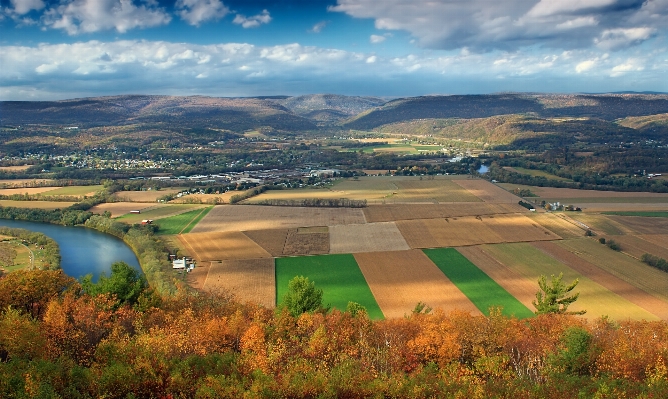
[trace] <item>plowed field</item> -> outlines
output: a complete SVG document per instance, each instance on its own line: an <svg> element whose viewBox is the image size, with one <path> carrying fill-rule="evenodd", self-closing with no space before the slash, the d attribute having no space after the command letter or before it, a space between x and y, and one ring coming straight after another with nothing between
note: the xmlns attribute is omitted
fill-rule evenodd
<svg viewBox="0 0 668 399"><path fill-rule="evenodd" d="M274 307L276 294L275 287L275 275L274 260L270 258L265 259L226 260L221 262L211 262L209 271L203 286L204 291L227 293L233 294L238 301L245 302L259 303L267 307Z"/></svg>
<svg viewBox="0 0 668 399"><path fill-rule="evenodd" d="M184 234L177 236L190 251L195 259L201 262L206 261L240 259L271 258L271 255L261 247L241 232L218 232L214 233L194 233Z"/></svg>
<svg viewBox="0 0 668 399"><path fill-rule="evenodd" d="M481 313L473 304L428 258L422 251L416 250L368 253L358 253L354 255L357 262L377 302L386 318L402 317L410 314L418 302L422 302L433 308L440 308L447 312L457 309L477 314Z"/></svg>
<svg viewBox="0 0 668 399"><path fill-rule="evenodd" d="M538 291L538 280L541 275L549 276L563 274L563 282L569 283L578 278L580 282L573 293L580 292L579 298L569 309L575 311L586 310L585 318L596 319L606 315L615 320L636 319L657 320L658 317L610 290L601 284L589 278L528 243L519 243L517 244L487 245L483 248L495 259L531 281L535 282L536 291ZM608 251L615 252L605 247ZM571 241L581 241L576 239ZM594 241L585 239L585 241Z"/></svg>
<svg viewBox="0 0 668 399"><path fill-rule="evenodd" d="M552 257L568 266L577 272L603 286L609 290L637 305L660 318L664 320L668 320L668 302L659 299L613 275L557 245L551 242L533 243L533 246L541 250Z"/></svg>
<svg viewBox="0 0 668 399"><path fill-rule="evenodd" d="M289 229L286 238L282 254L285 255L304 255L327 254L330 250L330 237L327 227L312 227L308 228Z"/></svg>
<svg viewBox="0 0 668 399"><path fill-rule="evenodd" d="M475 203L423 204L418 205L410 204L399 204L371 205L363 209L367 222L385 222L403 220L425 219L470 216L513 213L525 213L528 211L517 204L500 204L482 203L479 202Z"/></svg>
<svg viewBox="0 0 668 399"><path fill-rule="evenodd" d="M668 241L664 241L662 246L656 244L656 243L649 241L637 236L632 236L627 235L623 236L615 236L613 240L619 244L623 252L630 254L639 259L646 253L666 259L668 259Z"/></svg>
<svg viewBox="0 0 668 399"><path fill-rule="evenodd" d="M585 229L580 227L573 222L569 222L566 218L554 213L534 213L527 216L532 220L561 237L564 238L572 238L584 236Z"/></svg>
<svg viewBox="0 0 668 399"><path fill-rule="evenodd" d="M7 207L25 208L32 209L63 209L75 204L75 202L48 201L24 201L4 200L0 200L0 206Z"/></svg>
<svg viewBox="0 0 668 399"><path fill-rule="evenodd" d="M0 189L0 195L17 195L30 194L28 195L47 193L57 189L61 187L35 187L33 188L18 188Z"/></svg>
<svg viewBox="0 0 668 399"><path fill-rule="evenodd" d="M454 182L485 202L494 203L517 203L520 199L520 198L489 182L481 179L462 179L458 180L454 180Z"/></svg>
<svg viewBox="0 0 668 399"><path fill-rule="evenodd" d="M365 223L364 215L361 209L339 208L318 208L296 207L239 205L223 205L214 207L199 224L191 232L238 231L259 230L316 226L329 226L343 224L352 224Z"/></svg>
<svg viewBox="0 0 668 399"><path fill-rule="evenodd" d="M621 279L663 300L668 301L668 274L643 263L619 252L614 251L592 239L575 239L571 240L566 240L556 243L560 246Z"/></svg>
<svg viewBox="0 0 668 399"><path fill-rule="evenodd" d="M114 193L114 197L120 201L133 202L156 202L157 198L170 194L174 194L182 190L178 189L163 189L159 190L139 191L121 191Z"/></svg>
<svg viewBox="0 0 668 399"><path fill-rule="evenodd" d="M114 218L130 213L130 211L135 210L146 210L147 208L151 208L163 206L164 205L158 205L154 203L145 203L115 202L113 203L102 203L95 206L90 209L91 212L101 214L107 211L111 212L111 217Z"/></svg>
<svg viewBox="0 0 668 399"><path fill-rule="evenodd" d="M384 223L375 223L351 225L344 225L330 226L330 253L348 253L389 251L406 250L410 249L394 222L386 222Z"/></svg>
<svg viewBox="0 0 668 399"><path fill-rule="evenodd" d="M275 257L279 257L283 255L283 250L288 232L288 229L274 229L270 230L258 230L244 231L243 233L259 245L273 256Z"/></svg>
<svg viewBox="0 0 668 399"><path fill-rule="evenodd" d="M639 217L637 216L611 216L606 216L617 223L627 227L637 234L651 235L656 234L668 234L668 218Z"/></svg>
<svg viewBox="0 0 668 399"><path fill-rule="evenodd" d="M529 218L521 215L496 215L494 216L472 217L397 221L397 226L411 248L452 247L474 245L488 243L519 242L542 240L553 240L561 238L532 222Z"/></svg>

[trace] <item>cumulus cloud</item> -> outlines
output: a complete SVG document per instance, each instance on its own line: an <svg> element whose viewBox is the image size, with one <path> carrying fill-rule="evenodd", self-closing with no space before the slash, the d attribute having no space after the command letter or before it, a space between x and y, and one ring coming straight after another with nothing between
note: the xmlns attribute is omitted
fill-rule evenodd
<svg viewBox="0 0 668 399"><path fill-rule="evenodd" d="M600 37L595 39L595 42L597 46L605 50L614 50L627 47L647 40L655 33L655 29L647 27L637 27L639 28L619 29L614 29L606 30L601 33Z"/></svg>
<svg viewBox="0 0 668 399"><path fill-rule="evenodd" d="M34 46L0 46L3 62L0 72L0 99L65 98L129 93L188 94L236 96L330 92L361 95L417 95L436 92L465 93L500 91L545 91L547 82L556 81L570 82L570 86L555 85L567 91L654 90L665 86L667 72L666 51L631 56L614 53L609 57L596 49L590 50L511 52L498 51L479 53L463 51L446 54L415 54L391 58L381 55L293 44L261 46L244 43L227 43L204 45L155 41L124 40L111 42L90 41L67 44L42 44ZM626 86L626 76L641 70L643 80L634 79L633 86Z"/></svg>
<svg viewBox="0 0 668 399"><path fill-rule="evenodd" d="M211 20L217 20L225 16L230 13L230 9L219 0L177 0L175 7L175 11L181 18L191 25L198 26L203 22Z"/></svg>
<svg viewBox="0 0 668 399"><path fill-rule="evenodd" d="M381 43L386 40L386 37L381 35L375 35L375 34L370 36L370 41L372 44L376 44Z"/></svg>
<svg viewBox="0 0 668 399"><path fill-rule="evenodd" d="M12 9L13 13L15 13L19 15L23 15L28 13L33 10L40 10L45 7L45 3L41 0L11 0Z"/></svg>
<svg viewBox="0 0 668 399"><path fill-rule="evenodd" d="M241 14L237 14L234 19L232 23L240 25L244 28L254 28L258 27L263 24L268 24L272 19L268 10L264 9L261 13L254 16L247 17Z"/></svg>
<svg viewBox="0 0 668 399"><path fill-rule="evenodd" d="M152 27L167 24L171 19L164 9L158 6L156 0L60 0L62 2L45 11L42 18L43 23L47 26L56 29L63 29L69 34L87 33L113 29L120 33L124 33L131 29Z"/></svg>
<svg viewBox="0 0 668 399"><path fill-rule="evenodd" d="M665 35L668 16L668 0L516 0L500 1L478 0L461 1L443 0L338 0L336 5L329 8L330 11L341 12L356 18L374 19L376 29L408 31L422 47L451 50L467 47L473 51L512 50L535 45L553 48L568 49L586 48L606 41L605 32L621 30L648 29ZM642 36L635 40L627 40L625 45L635 45L652 36ZM608 49L622 48L613 43L600 45Z"/></svg>

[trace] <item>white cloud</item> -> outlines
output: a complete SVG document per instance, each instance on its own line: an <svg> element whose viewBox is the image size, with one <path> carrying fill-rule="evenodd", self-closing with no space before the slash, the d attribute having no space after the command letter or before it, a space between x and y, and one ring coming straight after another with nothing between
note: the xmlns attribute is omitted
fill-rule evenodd
<svg viewBox="0 0 668 399"><path fill-rule="evenodd" d="M251 17L247 17L241 14L237 14L234 19L233 23L240 25L244 28L254 28L258 27L263 24L268 24L272 19L269 12L265 9L261 13Z"/></svg>
<svg viewBox="0 0 668 399"><path fill-rule="evenodd" d="M0 69L0 97L4 100L60 98L105 95L126 93L193 94L235 96L329 92L363 95L417 95L436 92L465 93L504 91L571 91L668 90L664 77L668 75L667 50L639 55L632 51L608 54L595 49L589 50L552 51L548 49L525 51L477 53L471 52L431 53L416 53L402 57L388 58L373 54L291 44L271 46L259 46L243 43L227 43L204 45L155 41L124 40L111 42L90 41L67 44L44 44L33 46L0 46L2 65ZM635 75L632 83L616 77L631 73Z"/></svg>
<svg viewBox="0 0 668 399"><path fill-rule="evenodd" d="M587 71L590 70L596 66L597 60L587 60L581 62L576 65L575 70L577 74L582 73Z"/></svg>
<svg viewBox="0 0 668 399"><path fill-rule="evenodd" d="M668 0L508 0L504 1L474 0L460 1L443 0L338 0L336 5L329 8L330 11L341 12L356 18L374 19L376 29L408 31L421 47L450 50L467 47L476 52L498 50L510 51L533 46L541 46L567 50L593 47L596 40L605 42L605 32L618 30L651 29L658 35L666 36L668 13ZM628 45L635 45L646 39L627 41ZM624 48L614 45L604 47L611 49Z"/></svg>
<svg viewBox="0 0 668 399"><path fill-rule="evenodd" d="M230 13L230 9L223 4L220 0L177 0L175 7L175 11L181 18L191 25L198 26L203 22L211 20L217 20L225 16Z"/></svg>
<svg viewBox="0 0 668 399"><path fill-rule="evenodd" d="M372 44L376 44L384 42L386 39L386 37L381 35L376 35L374 34L370 36L370 41Z"/></svg>
<svg viewBox="0 0 668 399"><path fill-rule="evenodd" d="M640 43L649 39L655 33L655 29L646 27L637 27L639 28L619 29L612 29L603 31L600 37L595 39L595 42L598 47L607 50L616 50L622 48L628 47L634 44Z"/></svg>
<svg viewBox="0 0 668 399"><path fill-rule="evenodd" d="M33 10L40 10L45 7L45 3L41 0L10 0L13 8L13 12L19 15L23 15L28 13Z"/></svg>
<svg viewBox="0 0 668 399"><path fill-rule="evenodd" d="M316 23L309 31L313 33L320 33L329 23L329 21L322 21L317 23Z"/></svg>
<svg viewBox="0 0 668 399"><path fill-rule="evenodd" d="M57 29L63 29L70 35L116 29L118 33L124 33L131 29L152 27L167 24L171 19L164 9L159 7L154 0L139 1L131 0L61 0L61 3L45 11L42 20L45 26Z"/></svg>

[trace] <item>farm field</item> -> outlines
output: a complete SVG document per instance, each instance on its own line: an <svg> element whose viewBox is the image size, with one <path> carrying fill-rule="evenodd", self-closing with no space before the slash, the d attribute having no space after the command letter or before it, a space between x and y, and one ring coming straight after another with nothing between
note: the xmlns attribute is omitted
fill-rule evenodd
<svg viewBox="0 0 668 399"><path fill-rule="evenodd" d="M141 203L119 202L114 202L112 203L103 203L96 205L89 209L92 213L101 214L108 210L110 212L112 218L116 218L124 215L129 213L133 210L138 210L142 211L148 209L146 208L161 207L165 205L158 205L154 203Z"/></svg>
<svg viewBox="0 0 668 399"><path fill-rule="evenodd" d="M603 212L607 215L626 216L650 217L659 217L668 218L668 212L664 211L619 211L615 212ZM668 207L668 204L665 205Z"/></svg>
<svg viewBox="0 0 668 399"><path fill-rule="evenodd" d="M211 262L203 286L203 290L209 292L227 293L234 295L236 299L242 302L253 302L269 307L275 307L276 290L275 271L274 259L269 258L258 259L226 260L219 262Z"/></svg>
<svg viewBox="0 0 668 399"><path fill-rule="evenodd" d="M32 187L36 187L54 183L52 179L0 179L0 188L15 188Z"/></svg>
<svg viewBox="0 0 668 399"><path fill-rule="evenodd" d="M575 253L581 258L593 264L638 288L663 300L668 301L668 274L645 264L622 253L610 249L606 246L601 244L595 239L582 239L566 240L556 243L561 247L573 253Z"/></svg>
<svg viewBox="0 0 668 399"><path fill-rule="evenodd" d="M590 229L598 234L611 235L632 234L635 232L628 227L613 220L609 217L604 215L579 212L569 212L568 217L589 227Z"/></svg>
<svg viewBox="0 0 668 399"><path fill-rule="evenodd" d="M57 201L22 201L4 200L0 200L0 206L5 207L27 208L30 209L63 209L75 204L75 202Z"/></svg>
<svg viewBox="0 0 668 399"><path fill-rule="evenodd" d="M16 188L0 189L0 195L19 195L28 194L30 195L46 193L60 188L61 187L30 187L26 188Z"/></svg>
<svg viewBox="0 0 668 399"><path fill-rule="evenodd" d="M620 279L562 247L550 242L533 243L532 245L559 261L565 264L577 272L603 286L609 290L619 295L664 320L668 319L668 302L659 299L636 287L621 279Z"/></svg>
<svg viewBox="0 0 668 399"><path fill-rule="evenodd" d="M162 235L187 233L213 208L211 207L191 210L177 215L163 218L157 223L159 227L157 234Z"/></svg>
<svg viewBox="0 0 668 399"><path fill-rule="evenodd" d="M406 220L396 222L397 226L411 248L455 247L491 243L516 242L542 240L550 240L561 239L557 235L534 223L528 218L522 215L510 214L512 215L490 215L479 217L466 217L438 219Z"/></svg>
<svg viewBox="0 0 668 399"><path fill-rule="evenodd" d="M433 203L452 202L482 202L482 199L478 197L459 184L463 180L444 180L446 179L432 180L425 179L423 180L398 180L394 183L398 188L397 192L389 198L395 202L429 202Z"/></svg>
<svg viewBox="0 0 668 399"><path fill-rule="evenodd" d="M496 260L536 284L537 292L537 281L541 275L549 276L563 274L563 281L567 284L579 278L579 283L574 292L580 292L579 298L569 309L573 311L587 310L584 317L593 320L605 315L615 320L624 320L628 318L636 319L657 320L658 317L637 305L617 294L549 255L529 243L518 243L515 244L487 245L483 248ZM586 239L577 239L572 241L594 241Z"/></svg>
<svg viewBox="0 0 668 399"><path fill-rule="evenodd" d="M491 307L503 306L502 313L508 315L513 315L519 318L533 317L533 312L525 306L456 250L452 248L441 248L439 249L427 249L423 251L435 265L457 286L483 314L488 315Z"/></svg>
<svg viewBox="0 0 668 399"><path fill-rule="evenodd" d="M218 204L225 204L230 202L230 198L235 195L243 195L246 191L229 191L224 193L218 194L191 194L180 197L170 201L170 203L187 203Z"/></svg>
<svg viewBox="0 0 668 399"><path fill-rule="evenodd" d="M406 250L410 249L404 238L394 222L383 222L381 223L375 223L331 226L329 229L330 233L330 249L331 253L343 253L376 252Z"/></svg>
<svg viewBox="0 0 668 399"><path fill-rule="evenodd" d="M271 255L261 247L241 232L235 232L192 233L178 235L179 239L196 260L200 262L222 260L267 258L271 258Z"/></svg>
<svg viewBox="0 0 668 399"><path fill-rule="evenodd" d="M417 303L421 302L435 309L439 308L446 312L457 309L475 314L481 314L478 309L429 259L422 251L418 250L366 253L356 253L354 256L377 302L386 318L404 317L411 314Z"/></svg>
<svg viewBox="0 0 668 399"><path fill-rule="evenodd" d="M548 179L562 181L571 181L573 180L557 176L552 174L541 170L536 170L519 167L504 167L504 169L522 174L538 177L544 177Z"/></svg>
<svg viewBox="0 0 668 399"><path fill-rule="evenodd" d="M650 235L642 236L622 235L624 236L615 236L614 241L619 244L623 252L631 255L636 258L640 259L642 255L646 253L666 259L668 259L668 240L663 242L663 246L647 240L643 238Z"/></svg>
<svg viewBox="0 0 668 399"><path fill-rule="evenodd" d="M341 208L319 208L297 207L263 206L245 205L220 205L213 208L201 222L190 231L194 232L231 231L264 230L269 229L294 228L316 226L330 226L340 224L350 224L365 223L364 215L361 209Z"/></svg>
<svg viewBox="0 0 668 399"><path fill-rule="evenodd" d="M328 227L306 227L287 230L285 242L282 253L283 256L306 255L326 254L330 252L330 236Z"/></svg>
<svg viewBox="0 0 668 399"><path fill-rule="evenodd" d="M479 179L458 179L456 183L484 202L493 203L517 203L520 199L520 198L509 192L485 180Z"/></svg>
<svg viewBox="0 0 668 399"><path fill-rule="evenodd" d="M644 198L653 198L659 201L668 201L668 193L636 192L621 192L611 191L585 190L566 188L543 187L535 186L521 185L510 183L498 183L498 185L508 190L512 190L516 188L527 189L531 190L534 194L543 199L547 198L560 199L558 198L577 199L586 199L595 198L597 201L582 201L585 202L596 202L599 200L608 200L617 198L619 199L626 198L632 201Z"/></svg>
<svg viewBox="0 0 668 399"><path fill-rule="evenodd" d="M270 229L266 230L257 230L243 231L243 234L248 237L263 248L264 250L268 252L274 257L279 257L283 255L283 251L288 233L288 229Z"/></svg>
<svg viewBox="0 0 668 399"><path fill-rule="evenodd" d="M648 235L657 234L664 234L668 232L668 218L651 218L635 216L608 216L609 219L629 229L637 234L644 234Z"/></svg>
<svg viewBox="0 0 668 399"><path fill-rule="evenodd" d="M148 219L158 220L159 219L177 215L196 209L201 209L204 205L174 204L153 204L153 207L138 214L132 214L128 213L116 219L129 224L139 223L143 220Z"/></svg>
<svg viewBox="0 0 668 399"><path fill-rule="evenodd" d="M25 171L34 165L22 165L20 166L4 166L0 167L0 172L7 172L12 173Z"/></svg>
<svg viewBox="0 0 668 399"><path fill-rule="evenodd" d="M422 204L418 205L410 204L398 204L370 205L363 209L366 220L370 223L375 222L386 222L404 220L470 216L515 213L528 213L527 209L522 207L517 204L497 204L477 202L475 203Z"/></svg>
<svg viewBox="0 0 668 399"><path fill-rule="evenodd" d="M551 231L562 238L574 238L583 236L586 229L569 220L567 215L555 213L531 213L526 216L543 227Z"/></svg>
<svg viewBox="0 0 668 399"><path fill-rule="evenodd" d="M642 239L660 246L665 248L668 247L668 234L659 234L657 235L643 235L639 237L642 238Z"/></svg>
<svg viewBox="0 0 668 399"><path fill-rule="evenodd" d="M341 310L345 310L349 301L357 302L365 307L370 318L375 319L383 319L383 314L374 297L362 273L353 256L349 254L337 254L333 255L322 255L299 257L276 258L276 280L277 304L280 305L287 291L289 281L296 276L305 276L315 283L316 287L323 290L323 304Z"/></svg>
<svg viewBox="0 0 668 399"><path fill-rule="evenodd" d="M48 192L48 196L77 196L81 197L86 196L92 196L97 192L103 189L103 185L92 185L90 186L71 186L61 187L54 190Z"/></svg>
<svg viewBox="0 0 668 399"><path fill-rule="evenodd" d="M174 188L169 188L165 189L158 190L138 191L120 191L113 194L114 198L120 201L129 202L156 202L158 198L170 194L178 193L182 189Z"/></svg>
<svg viewBox="0 0 668 399"><path fill-rule="evenodd" d="M572 201L571 203L579 207L586 212L600 212L604 213L613 212L630 212L647 213L667 211L668 207L668 204L662 200L654 203L640 202L618 202L614 203L608 202L593 203L577 201ZM630 198L625 200L634 201Z"/></svg>

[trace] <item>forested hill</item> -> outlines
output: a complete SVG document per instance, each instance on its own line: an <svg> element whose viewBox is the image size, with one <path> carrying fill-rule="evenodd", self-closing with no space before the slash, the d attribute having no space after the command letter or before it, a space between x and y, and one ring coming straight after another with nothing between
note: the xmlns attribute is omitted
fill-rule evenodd
<svg viewBox="0 0 668 399"><path fill-rule="evenodd" d="M541 117L590 117L608 120L612 120L629 117L668 113L668 95L622 94L594 95L541 95L519 94L499 94L497 95L463 95L414 97L392 100L381 107L369 110L345 122L342 126L352 129L371 129L390 123L420 119L471 118L484 118L498 115L521 114L532 113Z"/></svg>
<svg viewBox="0 0 668 399"><path fill-rule="evenodd" d="M267 126L278 130L308 130L317 128L311 121L293 113L273 100L254 98L220 98L196 96L183 97L171 96L128 95L122 96L88 98L58 101L39 101L35 102L7 101L0 103L0 123L5 125L40 124L55 124L85 127L109 125L150 124L168 124L172 127L211 127L239 131Z"/></svg>

